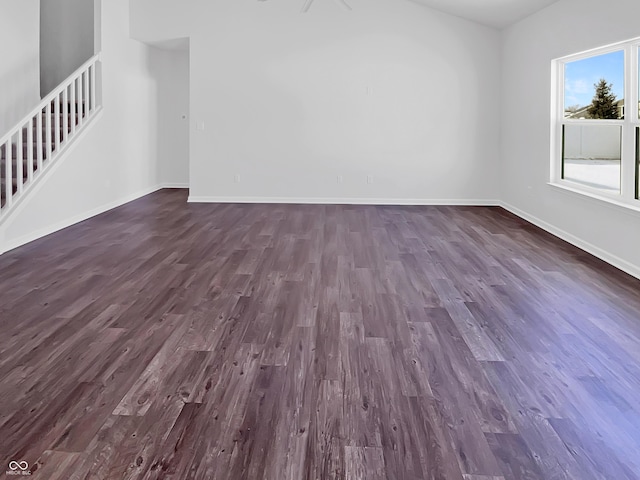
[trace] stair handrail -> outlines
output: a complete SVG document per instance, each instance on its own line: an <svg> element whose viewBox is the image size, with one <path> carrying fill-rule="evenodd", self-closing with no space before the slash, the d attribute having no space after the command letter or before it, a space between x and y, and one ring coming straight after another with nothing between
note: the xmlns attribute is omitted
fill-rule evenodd
<svg viewBox="0 0 640 480"><path fill-rule="evenodd" d="M37 106L11 129L0 138L0 157L2 161L0 175L0 224L5 220L10 211L14 211L15 202L21 199L26 191L31 189L33 184L66 148L72 143L74 138L94 119L102 107L102 90L101 55L99 52L85 62L39 102Z"/></svg>
<svg viewBox="0 0 640 480"><path fill-rule="evenodd" d="M59 85L40 101L38 105L28 114L23 117L19 122L14 122L18 125L7 132L4 136L0 137L0 145L4 145L8 141L21 129L23 125L38 114L47 104L51 102L83 72L91 65L101 61L101 53L98 53L84 63L64 80Z"/></svg>

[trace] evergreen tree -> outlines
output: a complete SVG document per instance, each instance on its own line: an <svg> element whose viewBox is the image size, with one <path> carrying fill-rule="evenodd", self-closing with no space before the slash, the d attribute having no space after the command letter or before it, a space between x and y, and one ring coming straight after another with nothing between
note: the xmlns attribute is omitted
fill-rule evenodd
<svg viewBox="0 0 640 480"><path fill-rule="evenodd" d="M595 90L595 94L593 98L592 103L588 110L589 116L594 119L618 119L618 109L616 103L616 95L612 93L612 84L606 82L605 78L601 78L598 83L594 84Z"/></svg>

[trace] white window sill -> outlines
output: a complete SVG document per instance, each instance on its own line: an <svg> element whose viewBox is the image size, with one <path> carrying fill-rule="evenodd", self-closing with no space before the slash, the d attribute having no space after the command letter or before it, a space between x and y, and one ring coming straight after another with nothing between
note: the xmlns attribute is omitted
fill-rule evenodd
<svg viewBox="0 0 640 480"><path fill-rule="evenodd" d="M586 190L579 187L575 187L569 184L553 182L547 182L548 185L559 190L560 192L575 196L577 195L581 197L593 200L600 204L614 209L619 212L628 213L636 217L640 215L640 200L633 200L629 201L618 197L615 197Z"/></svg>

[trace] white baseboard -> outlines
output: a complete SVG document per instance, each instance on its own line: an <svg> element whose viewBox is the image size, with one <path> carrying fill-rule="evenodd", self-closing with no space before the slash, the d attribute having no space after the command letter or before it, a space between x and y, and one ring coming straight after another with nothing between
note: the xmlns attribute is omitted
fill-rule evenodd
<svg viewBox="0 0 640 480"><path fill-rule="evenodd" d="M187 183L164 183L158 188L165 189L187 189L189 188L189 184Z"/></svg>
<svg viewBox="0 0 640 480"><path fill-rule="evenodd" d="M198 196L190 195L188 199L188 203L221 203L226 204L230 203L247 204L315 204L338 205L378 205L401 206L500 206L499 200L473 199L392 199L370 198L311 198L281 197L220 197Z"/></svg>
<svg viewBox="0 0 640 480"><path fill-rule="evenodd" d="M103 205L86 212L77 215L23 236L9 241L5 243L0 244L0 254L4 253L27 244L51 234L79 223L140 198L164 188L163 186L154 186L139 191Z"/></svg>
<svg viewBox="0 0 640 480"><path fill-rule="evenodd" d="M527 213L505 202L500 202L500 206L506 210L563 240L600 259L608 263L634 277L640 279L640 266L631 263L567 232L534 216Z"/></svg>

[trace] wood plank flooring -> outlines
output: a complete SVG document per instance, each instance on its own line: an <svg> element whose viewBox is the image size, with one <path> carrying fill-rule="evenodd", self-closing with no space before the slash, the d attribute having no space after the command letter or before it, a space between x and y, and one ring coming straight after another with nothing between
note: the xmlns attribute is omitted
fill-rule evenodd
<svg viewBox="0 0 640 480"><path fill-rule="evenodd" d="M255 205L187 205L185 191L163 190L0 257L0 477L11 461L28 461L33 478L52 480L114 479L419 480L640 479L640 282L497 208Z"/></svg>

